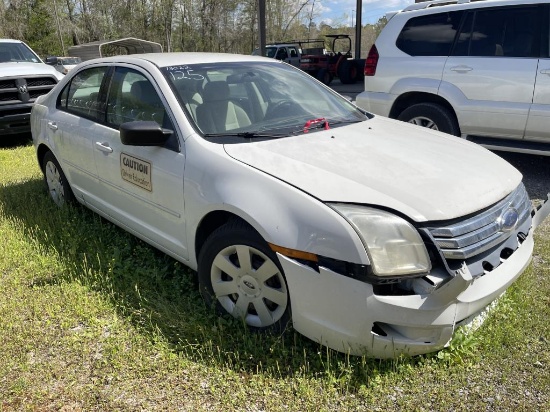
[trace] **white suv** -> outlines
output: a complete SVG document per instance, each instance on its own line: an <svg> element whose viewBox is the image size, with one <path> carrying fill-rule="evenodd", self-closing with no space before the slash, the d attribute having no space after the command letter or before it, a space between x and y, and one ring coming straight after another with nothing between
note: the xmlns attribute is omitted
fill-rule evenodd
<svg viewBox="0 0 550 412"><path fill-rule="evenodd" d="M474 141L493 149L550 155L550 75L549 36L550 2L537 0L492 1L445 0L415 4L389 16L389 21L371 49L365 64L365 91L356 97L358 106L374 113L432 128Z"/></svg>

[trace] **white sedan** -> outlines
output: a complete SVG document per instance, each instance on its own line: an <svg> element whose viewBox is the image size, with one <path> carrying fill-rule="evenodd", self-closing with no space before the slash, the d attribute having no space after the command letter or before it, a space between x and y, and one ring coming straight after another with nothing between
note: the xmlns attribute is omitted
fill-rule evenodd
<svg viewBox="0 0 550 412"><path fill-rule="evenodd" d="M225 54L169 53L112 57L88 61L69 73L49 94L37 100L31 118L34 144L50 195L59 206L75 200L197 271L201 295L221 313L243 319L253 329L280 332L292 321L295 331L339 351L382 358L425 353L445 347L457 326L470 320L506 290L529 264L533 249L533 230L548 215L550 202L534 213L519 172L496 155L464 140L366 113L306 74L286 64L266 58Z"/></svg>

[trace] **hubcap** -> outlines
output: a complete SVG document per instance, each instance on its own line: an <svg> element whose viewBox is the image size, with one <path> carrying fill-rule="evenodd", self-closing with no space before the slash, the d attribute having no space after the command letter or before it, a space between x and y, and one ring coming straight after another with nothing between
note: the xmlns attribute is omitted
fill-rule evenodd
<svg viewBox="0 0 550 412"><path fill-rule="evenodd" d="M435 130L439 130L435 122L434 122L430 119L426 117L420 116L410 119L408 122L413 124L431 129Z"/></svg>
<svg viewBox="0 0 550 412"><path fill-rule="evenodd" d="M59 171L54 163L50 161L46 163L45 171L46 181L50 195L54 202L59 206L64 205L64 193L62 181Z"/></svg>
<svg viewBox="0 0 550 412"><path fill-rule="evenodd" d="M287 307L288 301L286 286L283 276L275 263L263 253L257 249L246 245L234 245L221 250L214 259L211 270L211 280L213 290L218 301L225 310L236 318L243 318L248 325L255 327L267 327L278 321L283 315Z"/></svg>

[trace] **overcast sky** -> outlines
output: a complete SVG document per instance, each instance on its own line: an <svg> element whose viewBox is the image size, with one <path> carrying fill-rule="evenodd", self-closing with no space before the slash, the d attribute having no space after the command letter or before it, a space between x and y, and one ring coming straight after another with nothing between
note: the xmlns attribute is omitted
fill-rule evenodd
<svg viewBox="0 0 550 412"><path fill-rule="evenodd" d="M330 25L332 22L351 25L353 15L353 23L355 20L355 12L357 0L316 0L316 6L320 12L320 20ZM363 0L362 5L362 17L363 25L369 23L374 23L380 18L384 16L386 12L400 10L409 5L414 3L414 0Z"/></svg>

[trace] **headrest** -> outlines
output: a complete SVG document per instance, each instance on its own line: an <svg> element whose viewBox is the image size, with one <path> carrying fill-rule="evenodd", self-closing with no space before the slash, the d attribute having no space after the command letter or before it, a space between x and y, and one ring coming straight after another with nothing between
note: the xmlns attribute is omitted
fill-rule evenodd
<svg viewBox="0 0 550 412"><path fill-rule="evenodd" d="M154 88L150 82L146 80L137 81L132 84L131 89L131 94L135 97L140 100L147 101L151 100L151 98L156 97L156 92Z"/></svg>
<svg viewBox="0 0 550 412"><path fill-rule="evenodd" d="M203 97L204 102L219 101L228 100L229 96L229 87L227 83L223 81L215 81L208 83L204 86Z"/></svg>

